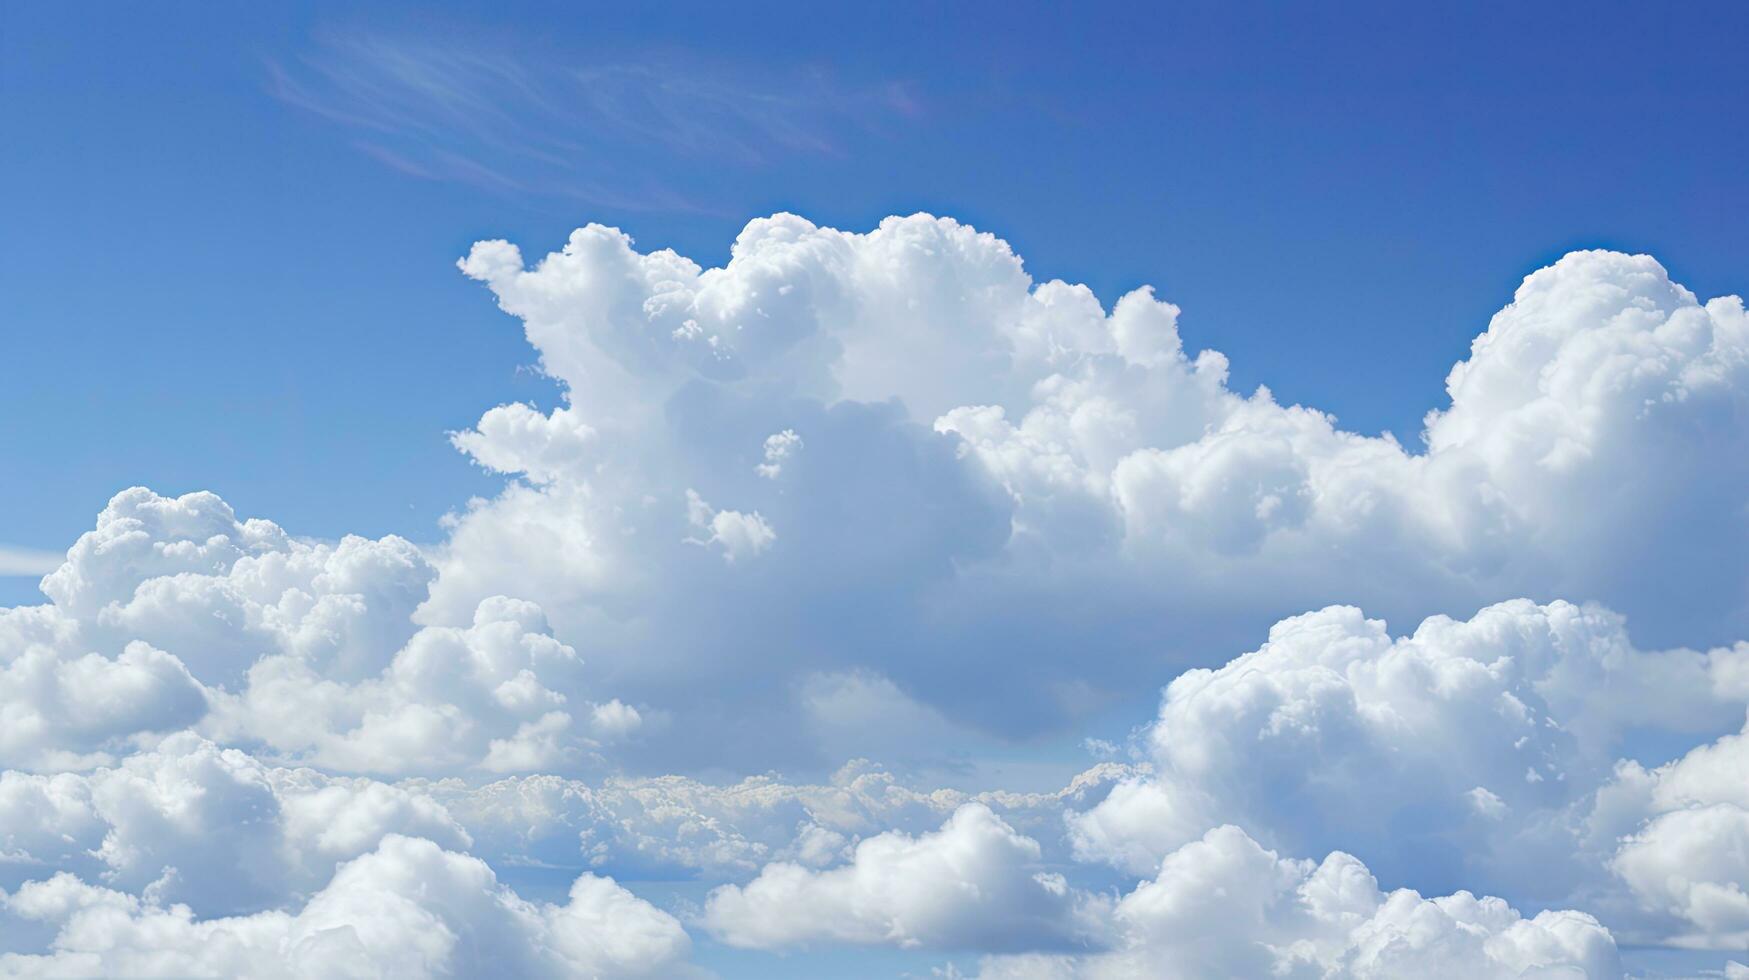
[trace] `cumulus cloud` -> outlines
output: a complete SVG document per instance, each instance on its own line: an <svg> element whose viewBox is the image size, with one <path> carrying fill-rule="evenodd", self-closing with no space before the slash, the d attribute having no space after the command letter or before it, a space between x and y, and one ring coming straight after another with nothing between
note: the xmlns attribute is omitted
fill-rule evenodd
<svg viewBox="0 0 1749 980"><path fill-rule="evenodd" d="M1146 288L1104 305L1086 287L1033 278L1004 241L951 220L916 214L855 234L782 215L750 222L719 269L592 224L532 265L508 242L479 242L460 263L522 326L563 404L496 406L451 442L506 486L448 516L444 541L425 550L397 537L306 541L206 494L119 493L41 583L47 604L0 610L0 899L12 973L515 973L673 976L689 946L680 924L607 879L585 874L560 906L522 900L496 879L511 864L698 876L715 885L697 921L725 944L768 951L841 944L982 952L987 976L1141 976L1166 961L1193 975L1610 975L1621 972L1612 937L1717 949L1749 942L1744 716L1749 685L1749 540L1749 319L1734 296L1702 302L1649 257L1580 251L1528 276L1450 374L1418 447L1341 428L1326 412L1232 389L1224 355L1186 347L1187 314ZM982 789L981 749L1043 734L1064 740L1175 674L1130 763L1102 762L1056 793ZM1418 627L1397 637L1359 609Z"/></svg>
<svg viewBox="0 0 1749 980"><path fill-rule="evenodd" d="M378 677L348 685L337 683L300 657L266 656L250 669L242 697L225 701L214 730L263 741L287 756L341 770L384 773L443 773L476 768L498 772L573 767L597 741L592 734L617 739L637 730L642 720L636 710L617 701L594 704L575 699L581 664L574 649L555 640L540 609L530 603L498 597L482 601L469 628L429 627L418 631Z"/></svg>
<svg viewBox="0 0 1749 980"><path fill-rule="evenodd" d="M690 943L679 922L606 879L584 874L575 881L565 904L529 903L502 886L486 863L421 839L391 835L370 852L345 863L326 886L294 913L272 911L232 918L200 919L185 905L164 905L85 882L65 872L0 895L0 914L56 929L49 952L0 954L0 971L10 976L122 975L135 976L386 977L504 974L522 976L664 977L686 975Z"/></svg>
<svg viewBox="0 0 1749 980"><path fill-rule="evenodd" d="M979 975L986 978L1218 976L1395 977L1555 976L1618 977L1623 973L1614 938L1594 917L1580 912L1555 909L1526 918L1501 899L1460 892L1430 899L1406 888L1384 893L1364 863L1339 851L1318 862L1282 858L1231 825L1217 827L1165 856L1151 876L1117 900L1073 887L1060 875L1037 869L1041 849L980 805L962 806L937 832L920 835L886 834L863 841L844 865L818 870L787 862L770 864L747 886L724 886L710 895L701 922L721 940L739 946L772 950L828 942L987 951Z"/></svg>
<svg viewBox="0 0 1749 980"><path fill-rule="evenodd" d="M1591 846L1614 850L1609 867L1632 892L1636 915L1626 919L1631 929L1645 938L1668 938L1678 945L1702 948L1740 948L1749 941L1749 733L1747 729L1698 746L1676 760L1650 769L1631 759L1618 764L1612 780L1600 790L1586 824Z"/></svg>
<svg viewBox="0 0 1749 980"><path fill-rule="evenodd" d="M1489 977L1582 976L1595 980L1623 975L1619 955L1610 933L1588 914L1547 910L1527 919L1499 898L1478 898L1467 892L1429 899L1405 888L1385 893L1363 863L1346 853L1332 853L1321 862L1287 859L1261 846L1236 827L1222 825L1168 855L1153 876L1117 902L1110 915L1117 933L1112 950L1091 955L999 957L984 960L979 976L985 980L1033 978L1134 978L1228 976L1353 977Z"/></svg>
<svg viewBox="0 0 1749 980"><path fill-rule="evenodd" d="M1041 850L1037 842L1016 832L987 807L974 803L960 807L938 831L916 837L892 831L859 842L848 865L818 871L790 862L769 864L746 886L725 886L711 893L702 916L706 927L730 945L770 950L822 942L940 948L1013 949L1072 944L1086 938L1089 898L1071 891L1062 875L1040 868Z"/></svg>
<svg viewBox="0 0 1749 980"><path fill-rule="evenodd" d="M1176 308L1143 289L1124 296L1107 314L1086 287L1032 281L1005 242L957 223L924 215L888 219L870 234L844 233L783 214L748 224L725 267L706 270L668 250L639 254L618 230L591 225L530 270L513 244L483 241L460 266L489 284L506 310L521 317L547 371L566 386L569 402L553 419L582 415L614 439L641 437L609 454L654 456L695 446L658 415L690 386L737 392L740 412L766 415L787 399L902 401L910 418L957 436L1016 497L1016 527L1063 547L1092 520L1139 550L1293 560L1312 543L1365 553L1393 534L1419 545L1397 559L1422 563L1424 574L1504 577L1533 572L1564 586L1627 571L1625 553L1601 570L1578 561L1598 546L1596 531L1639 506L1671 519L1685 499L1712 501L1707 516L1740 535L1719 457L1741 437L1729 423L1742 406L1749 323L1734 296L1702 304L1649 257L1582 251L1530 276L1446 380L1450 404L1429 414L1426 454L1409 454L1394 441L1342 432L1316 410L1278 407L1265 391L1245 398L1227 390L1225 357L1183 351ZM1613 487L1611 497L1580 509L1562 506L1580 486ZM498 442L498 409L470 439L479 446ZM1675 466L1701 486L1641 464L1652 457ZM1711 597L1725 614L1742 601L1735 591ZM1619 609L1644 597L1624 590Z"/></svg>
<svg viewBox="0 0 1749 980"><path fill-rule="evenodd" d="M688 490L687 495L688 515L690 523L701 532L709 534L706 538L691 537L688 541L702 546L719 548L725 560L732 563L739 559L749 558L769 548L776 539L776 533L757 511L750 514L729 510L715 510L694 491Z"/></svg>
<svg viewBox="0 0 1749 980"><path fill-rule="evenodd" d="M466 848L471 838L440 804L424 795L369 780L330 776L312 770L271 767L242 751L222 748L186 731L166 739L155 748L86 774L0 773L0 836L9 865L26 870L47 867L100 875L110 886L187 904L202 914L231 913L274 907L327 883L338 862L366 853L389 833L417 835L450 847Z"/></svg>
<svg viewBox="0 0 1749 980"><path fill-rule="evenodd" d="M1328 413L1229 388L1226 357L1185 347L1180 308L1141 288L1106 308L1086 287L1032 278L1006 242L949 219L914 214L857 234L781 214L747 224L722 268L706 268L669 250L639 251L621 231L591 224L535 263L507 241L479 242L459 264L520 322L566 402L547 416L521 405L494 409L457 442L486 464L520 475L500 496L457 513L424 620L456 624L485 596L502 590L538 601L563 629L588 627L601 644L592 662L637 698L709 713L672 679L709 673L711 689L760 706L765 731L690 743L695 728L669 731L676 755L796 753L805 709L782 691L713 673L716 665L756 658L784 670L843 672L875 667L906 694L990 731L1014 734L1064 726L1125 696L1164 655L1186 667L1289 614L1342 601L1410 620L1523 596L1597 600L1631 617L1643 639L1664 646L1729 642L1749 632L1740 550L1745 543L1749 319L1734 296L1702 302L1649 257L1578 251L1529 276L1446 380L1447 403L1428 413L1424 452L1391 438L1344 431ZM1169 651L1135 640L1151 634L1169 638ZM733 570L709 567L711 551L733 560Z"/></svg>
<svg viewBox="0 0 1749 980"><path fill-rule="evenodd" d="M572 410L560 409L547 416L527 404L515 403L492 409L483 416L474 430L452 433L452 443L486 469L503 473L516 473L535 483L549 483L568 473L579 476L587 475L590 445L597 434Z"/></svg>
<svg viewBox="0 0 1749 980"><path fill-rule="evenodd" d="M298 540L266 519L239 520L223 499L204 491L170 499L137 487L117 494L41 586L60 616L71 620L82 639L101 648L139 639L174 653L205 683L236 683L261 654L272 652L304 657L340 680L373 674L415 629L409 615L424 598L435 571L412 544L393 535L376 541L350 535L337 544Z"/></svg>
<svg viewBox="0 0 1749 980"><path fill-rule="evenodd" d="M419 551L403 539L347 537L335 545L297 540L266 520L239 521L221 498L206 492L170 499L136 487L117 495L43 583L49 605L0 610L0 667L9 682L0 691L7 724L0 738L0 763L44 770L105 764L151 735L192 726L223 742L270 749L276 756L358 773L445 773L474 768L497 772L577 766L600 744L632 736L642 725L641 713L621 700L588 698L576 649L556 640L539 607L498 595L481 600L466 626L422 628L410 620L435 573Z"/></svg>
<svg viewBox="0 0 1749 980"><path fill-rule="evenodd" d="M75 625L50 608L25 607L0 610L0 735L0 765L49 771L100 764L113 758L112 752L142 733L166 732L197 722L209 709L209 693L177 658L142 641L130 641L114 657L83 650Z"/></svg>
<svg viewBox="0 0 1749 980"><path fill-rule="evenodd" d="M782 462L802 448L803 442L800 436L792 429L785 429L766 438L764 445L764 462L754 467L757 474L768 479L775 479L782 474Z"/></svg>
<svg viewBox="0 0 1749 980"><path fill-rule="evenodd" d="M1215 670L1190 670L1172 682L1142 746L1155 772L1117 786L1101 803L1069 820L1076 853L1144 873L1169 852L1216 824L1233 823L1293 853L1351 849L1391 876L1488 881L1493 888L1528 883L1574 850L1549 823L1569 820L1610 775L1628 734L1643 729L1704 734L1730 727L1749 697L1742 684L1749 646L1647 653L1634 649L1620 616L1595 607L1517 600L1484 609L1466 622L1436 616L1401 638L1352 607L1336 607L1286 620L1271 629L1267 644Z"/></svg>
<svg viewBox="0 0 1749 980"><path fill-rule="evenodd" d="M426 595L434 570L411 544L394 536L375 541L350 536L335 544L296 540L265 519L240 520L218 496L203 492L171 499L134 487L116 495L41 585L51 604L0 610L0 668L7 674L0 698L8 722L0 739L0 764L32 768L77 768L111 761L142 735L170 731L200 722L225 687L236 690L264 654L295 658L339 684L374 674L417 628L409 616Z"/></svg>

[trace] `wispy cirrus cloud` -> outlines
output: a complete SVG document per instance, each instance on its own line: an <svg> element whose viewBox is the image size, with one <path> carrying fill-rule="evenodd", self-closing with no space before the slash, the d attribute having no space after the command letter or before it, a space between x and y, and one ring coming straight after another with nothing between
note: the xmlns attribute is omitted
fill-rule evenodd
<svg viewBox="0 0 1749 980"><path fill-rule="evenodd" d="M841 158L856 144L921 111L910 88L898 82L848 85L819 69L730 70L692 57L667 55L636 58L538 55L464 40L407 39L359 32L327 32L297 59L267 61L268 89L276 98L347 129L361 151L399 172L422 179L461 183L505 193L572 199L599 206L645 211L704 211L703 198L723 203L715 183L725 176L769 170L799 158Z"/></svg>

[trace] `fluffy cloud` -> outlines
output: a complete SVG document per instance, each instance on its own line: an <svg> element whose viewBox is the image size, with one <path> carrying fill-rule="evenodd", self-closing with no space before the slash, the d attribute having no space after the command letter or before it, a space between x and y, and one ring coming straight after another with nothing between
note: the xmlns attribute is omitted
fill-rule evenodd
<svg viewBox="0 0 1749 980"><path fill-rule="evenodd" d="M1037 949L1076 943L1086 937L1092 902L1071 890L1061 875L1041 869L1038 842L1020 834L980 803L961 806L937 832L914 837L893 831L859 842L849 864L820 871L789 862L768 865L746 886L725 886L711 893L702 916L705 926L730 945L771 950L811 943L890 944L907 948Z"/></svg>
<svg viewBox="0 0 1749 980"><path fill-rule="evenodd" d="M962 807L936 832L913 837L895 832L864 840L845 865L816 871L791 862L769 865L747 886L726 886L711 893L701 923L728 944L768 950L831 942L995 951L981 962L981 978L1218 976L1389 977L1555 976L1620 977L1623 971L1612 935L1594 917L1575 911L1546 911L1526 919L1504 901L1463 892L1429 899L1405 888L1386 893L1359 859L1337 851L1319 862L1281 858L1233 826L1219 826L1167 855L1150 877L1116 901L1072 887L1059 875L1039 870L1040 846L976 804Z"/></svg>
<svg viewBox="0 0 1749 980"><path fill-rule="evenodd" d="M142 641L129 642L114 657L81 648L76 625L50 607L24 607L0 610L0 765L46 770L87 767L111 760L113 750L142 733L171 731L199 721L209 709L209 694L179 659Z"/></svg>
<svg viewBox="0 0 1749 980"><path fill-rule="evenodd" d="M597 737L618 738L637 730L641 719L636 710L617 701L596 704L578 700L581 664L574 650L554 639L538 606L497 596L481 602L468 628L430 627L418 631L378 677L348 685L335 682L303 658L283 655L265 657L250 669L244 695L226 701L214 730L260 739L287 756L340 770L385 773L444 773L475 768L498 772L574 767Z"/></svg>
<svg viewBox="0 0 1749 980"><path fill-rule="evenodd" d="M8 723L0 737L0 763L47 770L104 764L151 735L197 725L209 736L332 769L391 774L479 769L496 772L578 766L599 745L639 730L643 716L630 704L586 697L577 652L554 638L539 607L498 595L481 600L466 627L420 627L410 620L435 573L417 549L404 540L348 537L336 545L298 540L264 519L239 520L221 499L207 492L170 499L136 487L116 495L42 586L53 604L0 610L0 708Z"/></svg>
<svg viewBox="0 0 1749 980"><path fill-rule="evenodd" d="M732 563L739 558L749 558L769 548L777 535L758 512L747 514L735 511L714 509L694 491L687 492L688 515L690 523L702 533L709 533L707 538L690 537L687 541L707 547L716 546L720 548L725 559Z"/></svg>
<svg viewBox="0 0 1749 980"><path fill-rule="evenodd" d="M1074 957L1037 955L986 959L979 976L985 980L1247 976L1384 978L1406 976L1454 978L1551 976L1620 977L1622 968L1612 935L1588 914L1547 910L1527 920L1499 898L1478 898L1467 892L1429 899L1405 888L1384 894L1361 861L1337 851L1318 863L1283 858L1265 849L1234 826L1222 826L1166 856L1154 876L1118 901L1110 916L1118 933L1109 952Z"/></svg>
<svg viewBox="0 0 1749 980"><path fill-rule="evenodd" d="M747 224L724 267L707 269L670 251L639 252L619 230L591 225L532 266L513 244L481 241L459 265L519 320L566 403L548 415L518 404L492 410L456 443L482 463L522 478L456 516L423 619L457 625L485 596L502 591L539 601L562 631L589 630L593 664L630 696L701 716L662 735L670 755L721 767L751 755L818 767L836 761L805 756L805 705L782 688L746 683L721 665L757 660L780 672L851 673L876 666L904 694L990 732L1032 733L1102 709L1148 678L1162 653L1186 667L1288 614L1343 601L1411 620L1521 596L1594 599L1631 616L1644 642L1725 643L1749 632L1743 563L1749 448L1749 321L1736 297L1701 302L1648 257L1581 251L1529 276L1447 378L1448 403L1428 414L1425 451L1340 429L1327 413L1229 389L1223 355L1184 348L1179 309L1143 288L1104 308L1086 287L1033 280L1004 241L950 220L915 214L854 234L779 215ZM765 720L758 731L712 716L725 696Z"/></svg>
<svg viewBox="0 0 1749 980"><path fill-rule="evenodd" d="M1615 848L1608 865L1632 892L1639 915L1627 919L1636 932L1649 938L1667 937L1679 945L1706 948L1739 948L1749 942L1749 733L1749 728L1695 748L1680 758L1651 770L1630 759L1618 764L1613 780L1600 791L1586 825L1593 847Z"/></svg>
<svg viewBox="0 0 1749 980"><path fill-rule="evenodd" d="M1748 645L1749 545L1749 319L1735 297L1701 302L1647 256L1577 252L1529 276L1450 374L1421 449L1341 429L1329 414L1230 389L1225 356L1185 348L1179 309L1143 288L1105 308L1086 287L1034 280L1003 241L945 218L892 218L863 235L780 215L750 223L717 270L592 225L531 267L508 242L479 242L460 265L520 321L563 403L493 407L452 443L507 485L445 519L446 540L424 551L397 537L314 542L235 513L215 495L123 491L42 583L48 604L0 611L0 909L13 973L679 973L688 950L680 924L606 879L584 874L563 906L524 901L498 884L494 867L539 865L701 876L716 885L698 921L725 943L764 950L847 943L984 952L987 975L1146 976L1168 961L1191 975L1513 975L1620 972L1608 927L1634 941L1720 948L1749 942L1744 712L1749 703ZM978 792L1006 738L1073 732L1189 666L1171 685L1132 765L1099 764L1058 793ZM1015 765L1038 784L1070 769L1051 757ZM1420 626L1405 637L1336 601ZM913 789L949 772L958 790Z"/></svg>
<svg viewBox="0 0 1749 980"><path fill-rule="evenodd" d="M1164 855L1216 824L1233 823L1292 853L1351 849L1391 876L1487 881L1496 888L1552 874L1549 863L1573 849L1542 837L1608 779L1629 733L1646 729L1704 734L1728 728L1743 711L1749 647L1643 653L1633 648L1620 617L1599 608L1519 600L1486 608L1466 622L1436 616L1400 639L1352 607L1335 607L1277 623L1264 646L1215 670L1190 670L1172 682L1144 742L1154 776L1121 784L1099 805L1070 819L1077 853L1145 873Z"/></svg>
<svg viewBox="0 0 1749 980"><path fill-rule="evenodd" d="M145 641L175 654L206 684L235 684L262 653L283 653L307 659L338 680L373 675L416 628L409 615L424 598L434 571L412 544L393 536L373 541L351 535L334 545L297 540L266 519L240 520L218 496L202 492L169 499L137 487L116 494L98 517L95 528L73 544L64 563L41 582L56 612L72 622L83 641L100 649L131 641Z"/></svg>
<svg viewBox="0 0 1749 980"><path fill-rule="evenodd" d="M417 835L450 847L467 847L471 839L438 803L423 795L369 780L327 776L312 770L270 767L242 751L221 748L190 732L169 737L154 749L86 774L0 774L0 837L10 865L23 870L45 867L96 873L114 887L186 904L203 914L224 914L273 907L327 883L338 862L366 853L389 833Z"/></svg>
<svg viewBox="0 0 1749 980"><path fill-rule="evenodd" d="M223 501L209 492L168 499L137 487L117 494L41 586L53 604L0 610L0 708L7 722L0 737L0 764L43 769L90 766L110 761L143 736L199 723L224 685L235 689L264 653L298 658L338 683L373 674L416 628L409 616L426 594L433 570L411 544L392 536L376 542L350 536L336 545L299 541L264 519L240 521Z"/></svg>
<svg viewBox="0 0 1749 980"><path fill-rule="evenodd" d="M604 878L579 876L563 905L527 902L500 885L488 865L425 840L389 835L374 850L341 866L331 882L294 913L271 911L243 917L200 919L183 905L164 905L86 883L65 872L0 895L0 915L55 928L50 951L36 955L11 953L0 956L0 971L10 976L124 975L134 976L386 977L506 974L520 976L664 977L685 975L690 943L680 923Z"/></svg>
<svg viewBox="0 0 1749 980"><path fill-rule="evenodd" d="M1225 389L1225 360L1207 351L1192 360L1178 349L1174 310L1139 292L1120 300L1105 324L1111 339L1034 384L1028 403L965 407L940 416L936 428L959 434L1017 496L1016 525L1056 546L1063 534L1108 528L1130 555L1181 564L1228 596L1245 590L1243 575L1306 592L1305 580L1335 576L1352 600L1399 601L1389 579L1407 575L1433 594L1574 594L1602 599L1662 633L1695 630L1698 615L1713 638L1742 627L1742 577L1671 590L1666 573L1693 555L1673 546L1677 538L1722 560L1721 538L1740 546L1745 531L1738 465L1749 363L1749 319L1735 296L1701 304L1649 257L1581 251L1531 275L1447 378L1448 407L1428 413L1425 454L1409 454L1393 440L1346 433L1315 409L1278 406L1265 390L1243 399ZM1148 335L1172 338L1143 361L1124 349L1123 323L1145 317L1155 324ZM1097 324L1096 304L1082 314Z"/></svg>

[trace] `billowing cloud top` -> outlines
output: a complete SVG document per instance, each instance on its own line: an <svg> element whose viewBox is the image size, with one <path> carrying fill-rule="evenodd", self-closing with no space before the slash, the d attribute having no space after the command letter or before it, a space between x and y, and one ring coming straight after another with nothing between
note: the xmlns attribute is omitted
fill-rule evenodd
<svg viewBox="0 0 1749 980"><path fill-rule="evenodd" d="M41 584L48 603L0 611L0 908L9 974L374 974L678 975L722 948L799 955L885 945L991 976L1184 976L1619 975L1617 940L1722 949L1749 942L1749 800L1742 791L1749 659L1749 318L1735 296L1701 302L1650 257L1580 251L1528 276L1451 372L1418 444L1342 430L1328 413L1230 389L1224 355L1186 350L1178 308L1141 288L1106 309L1086 287L1034 280L1004 241L950 220L915 214L854 234L782 214L750 223L715 270L593 224L533 265L509 242L479 242L459 264L521 322L561 402L493 407L452 442L506 485L448 517L442 542L304 540L207 495L123 490ZM999 760L1065 741L1164 684L1157 717L1079 777L1042 752L1063 788L1022 793L991 781ZM525 898L502 880L530 866L575 871L568 897ZM662 909L636 894L643 878L701 876L709 894Z"/></svg>
<svg viewBox="0 0 1749 980"><path fill-rule="evenodd" d="M1665 644L1730 642L1746 632L1744 562L1749 319L1736 297L1701 303L1649 257L1583 251L1531 275L1446 379L1449 404L1428 413L1425 451L1341 430L1327 414L1229 390L1224 356L1184 351L1176 308L1142 288L1105 310L1085 287L1032 281L1005 242L952 221L918 214L854 235L782 215L748 224L725 267L706 270L668 250L642 254L617 230L590 225L531 268L509 243L480 242L460 264L518 318L568 403L547 415L521 404L495 408L454 441L483 465L523 478L501 497L458 516L425 614L440 622L464 617L486 594L503 590L542 602L561 624L597 631L603 670L653 698L675 699L664 677L758 660L792 670L878 666L908 693L1001 732L1050 727L1149 677L1159 656L1206 664L1208 644L1238 645L1281 616L1342 601L1405 620L1520 597L1598 600L1630 616L1643 637ZM1024 673L996 669L1013 657L1028 663ZM1096 663L1064 651L1092 645Z"/></svg>

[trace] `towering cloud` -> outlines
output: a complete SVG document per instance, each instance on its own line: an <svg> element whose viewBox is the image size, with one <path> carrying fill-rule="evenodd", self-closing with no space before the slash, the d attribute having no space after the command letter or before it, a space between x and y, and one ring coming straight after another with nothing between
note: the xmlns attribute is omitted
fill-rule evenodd
<svg viewBox="0 0 1749 980"><path fill-rule="evenodd" d="M483 241L460 264L519 319L567 403L547 416L519 404L495 409L455 441L483 465L523 476L499 497L458 515L424 617L456 623L491 591L536 599L562 627L589 625L600 638L599 668L642 698L686 699L669 681L677 667L735 687L714 665L747 661L879 669L904 691L992 731L1052 728L1143 680L1161 654L1188 666L1288 615L1340 601L1410 620L1522 596L1597 600L1630 616L1642 637L1661 645L1724 643L1749 633L1744 547L1749 321L1736 297L1701 302L1648 257L1581 251L1529 276L1446 380L1449 403L1427 414L1426 449L1341 430L1327 413L1229 389L1224 356L1184 349L1178 308L1140 289L1105 310L1085 287L1032 280L1005 242L945 218L890 218L869 234L841 232L785 214L749 223L725 267L706 269L669 251L641 253L617 230L592 225L530 268L513 244ZM1018 656L1028 671L999 669Z"/></svg>

